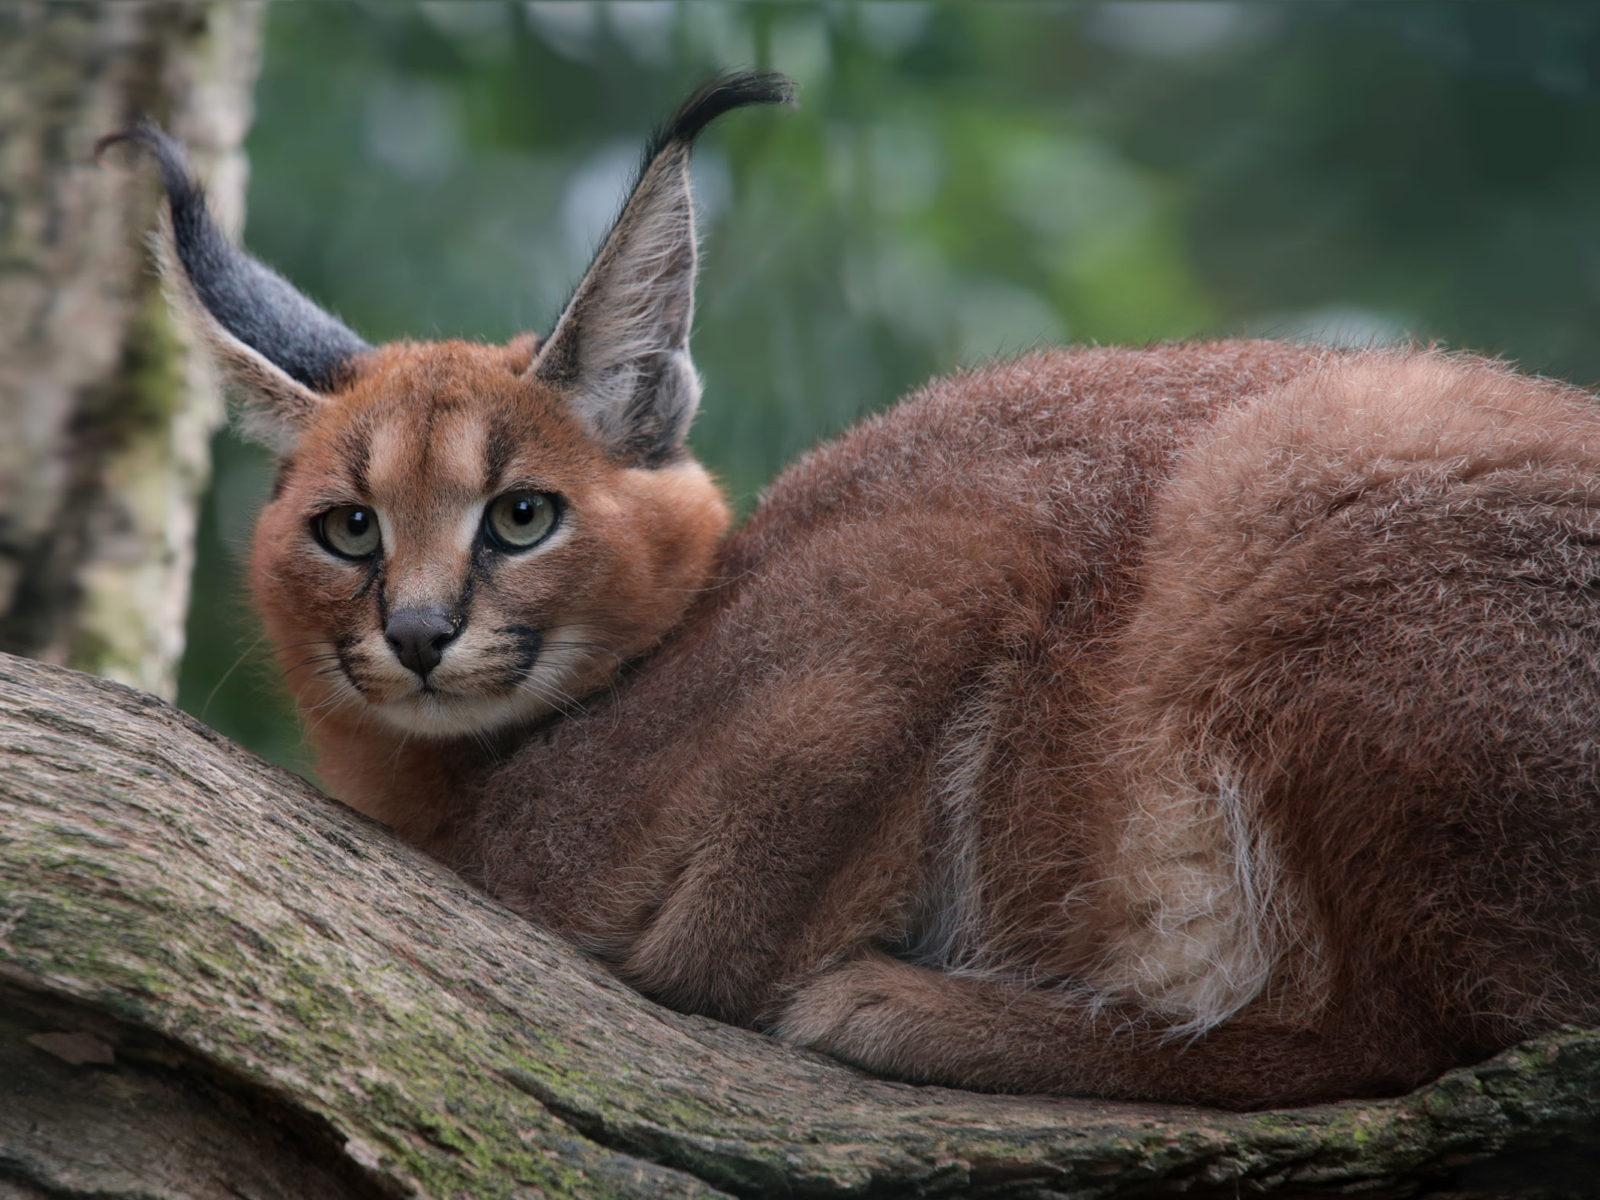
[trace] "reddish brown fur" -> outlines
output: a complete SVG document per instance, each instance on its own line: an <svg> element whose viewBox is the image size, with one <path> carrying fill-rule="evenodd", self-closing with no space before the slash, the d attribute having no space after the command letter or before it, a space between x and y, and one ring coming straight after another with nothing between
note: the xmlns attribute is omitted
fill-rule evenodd
<svg viewBox="0 0 1600 1200"><path fill-rule="evenodd" d="M772 1030L885 1073L963 1086L1249 1106L1399 1090L1556 1023L1600 1021L1600 741L1593 732L1600 701L1600 414L1591 396L1477 359L1408 351L1347 354L1281 343L1227 343L1047 352L943 380L800 461L719 550L727 509L698 467L619 468L591 445L557 393L523 374L530 347L398 346L376 352L304 435L257 534L252 583L333 791L458 866L519 911L588 947L641 989L672 1005ZM546 625L579 618L600 646L567 680L585 709L481 738L427 739L389 728L299 659L302 646L378 626L371 598L353 599L349 564L329 564L306 535L312 513L343 496L393 510L396 529L428 527L442 487L424 432L454 412L511 422L523 472L567 496L583 537L530 560L473 600ZM401 437L393 471L358 497L348 477L351 438ZM426 576L432 551L401 538L390 572Z"/></svg>

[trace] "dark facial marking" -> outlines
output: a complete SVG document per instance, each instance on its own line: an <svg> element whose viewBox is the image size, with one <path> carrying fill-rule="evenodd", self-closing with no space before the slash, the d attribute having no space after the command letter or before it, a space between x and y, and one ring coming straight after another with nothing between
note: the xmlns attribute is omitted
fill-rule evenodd
<svg viewBox="0 0 1600 1200"><path fill-rule="evenodd" d="M426 477L432 449L434 428L439 410L440 402L438 396L430 396L427 401L425 410L421 423L420 452L416 466L417 477Z"/></svg>
<svg viewBox="0 0 1600 1200"><path fill-rule="evenodd" d="M349 597L352 601L364 597L381 579L383 574L381 557L376 555L366 560L367 571L364 579L356 591Z"/></svg>
<svg viewBox="0 0 1600 1200"><path fill-rule="evenodd" d="M357 692L365 696L368 690L366 686L356 675L349 652L356 639L346 636L338 639L335 643L335 652L339 664L346 677Z"/></svg>
<svg viewBox="0 0 1600 1200"><path fill-rule="evenodd" d="M373 582L377 585L374 589L376 610L379 628L384 628L388 625L389 609L384 584L384 574L381 564L374 573Z"/></svg>
<svg viewBox="0 0 1600 1200"><path fill-rule="evenodd" d="M538 657L542 648L543 641L541 631L523 624L496 628L495 632L508 638L514 656L511 661L498 668L486 682L497 690L514 691Z"/></svg>
<svg viewBox="0 0 1600 1200"><path fill-rule="evenodd" d="M503 414L497 413L491 417L485 445L485 491L491 494L498 492L516 448L516 441L512 433L510 423Z"/></svg>
<svg viewBox="0 0 1600 1200"><path fill-rule="evenodd" d="M469 568L469 578L475 582L487 582L492 576L495 565L503 558L488 542L480 530L476 535L477 539Z"/></svg>
<svg viewBox="0 0 1600 1200"><path fill-rule="evenodd" d="M457 633L464 630L468 621L476 587L476 572L470 564L459 592L457 603L454 610L454 617Z"/></svg>
<svg viewBox="0 0 1600 1200"><path fill-rule="evenodd" d="M270 493L269 500L274 502L281 497L294 470L295 464L292 456L286 456L278 461Z"/></svg>
<svg viewBox="0 0 1600 1200"><path fill-rule="evenodd" d="M364 499L371 495L368 473L370 458L370 433L364 425L345 430L340 438L339 451L347 466L352 484L358 497Z"/></svg>

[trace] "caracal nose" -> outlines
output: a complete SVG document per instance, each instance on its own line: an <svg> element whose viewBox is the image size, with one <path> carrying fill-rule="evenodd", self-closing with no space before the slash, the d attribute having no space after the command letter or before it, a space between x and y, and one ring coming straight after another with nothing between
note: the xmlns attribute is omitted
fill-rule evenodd
<svg viewBox="0 0 1600 1200"><path fill-rule="evenodd" d="M392 613L385 628L385 636L400 662L423 678L440 662L445 647L458 633L458 625L444 607L427 607L403 609Z"/></svg>

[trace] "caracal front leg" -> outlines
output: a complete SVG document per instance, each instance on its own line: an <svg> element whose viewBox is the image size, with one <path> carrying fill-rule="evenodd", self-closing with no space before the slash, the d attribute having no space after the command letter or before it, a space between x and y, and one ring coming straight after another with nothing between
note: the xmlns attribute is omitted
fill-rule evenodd
<svg viewBox="0 0 1600 1200"><path fill-rule="evenodd" d="M865 944L895 935L920 865L922 768L892 709L905 705L877 704L835 666L824 675L804 673L753 699L739 724L706 749L723 761L695 781L704 794L692 800L679 829L668 836L691 846L682 867L621 968L621 974L645 992L675 1006L744 1024L763 1024L797 982L860 951Z"/></svg>
<svg viewBox="0 0 1600 1200"><path fill-rule="evenodd" d="M680 864L621 972L638 987L670 1004L745 1024L767 1024L793 988L820 970L902 935L926 859L933 748L960 705L961 691L1001 653L1013 628L1049 606L1051 581L1032 562L1033 542L994 515L953 511L932 522L921 515L863 525L853 522L811 532L799 561L762 566L777 578L755 581L724 617L726 628L701 651L699 670L714 652L727 661L715 674L722 691L691 711L709 713L682 740L696 747L692 781L675 781L670 817L652 837L675 852Z"/></svg>

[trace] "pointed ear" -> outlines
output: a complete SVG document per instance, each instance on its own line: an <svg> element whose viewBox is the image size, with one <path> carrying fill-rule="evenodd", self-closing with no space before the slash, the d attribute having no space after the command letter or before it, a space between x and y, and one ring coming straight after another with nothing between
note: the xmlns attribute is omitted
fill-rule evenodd
<svg viewBox="0 0 1600 1200"><path fill-rule="evenodd" d="M793 102L793 84L776 73L748 72L718 78L693 94L648 143L637 180L620 214L531 367L533 376L563 391L587 426L616 459L650 467L671 460L682 447L700 396L700 380L689 355L688 342L693 313L696 252L689 160L693 140L710 121L733 108L760 103Z"/></svg>
<svg viewBox="0 0 1600 1200"><path fill-rule="evenodd" d="M113 144L130 141L153 151L169 203L156 239L163 284L173 307L207 347L242 399L241 428L247 435L281 454L291 448L326 396L348 378L355 357L370 348L363 340L296 290L282 277L228 242L210 215L202 186L192 175L182 146L154 125L145 124L100 139L96 154Z"/></svg>

